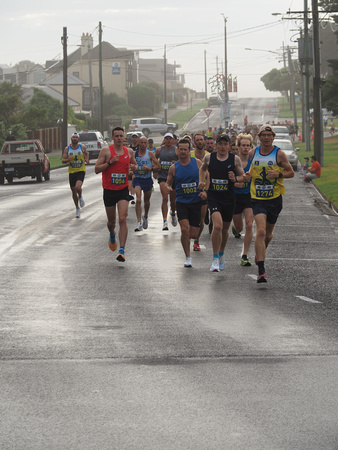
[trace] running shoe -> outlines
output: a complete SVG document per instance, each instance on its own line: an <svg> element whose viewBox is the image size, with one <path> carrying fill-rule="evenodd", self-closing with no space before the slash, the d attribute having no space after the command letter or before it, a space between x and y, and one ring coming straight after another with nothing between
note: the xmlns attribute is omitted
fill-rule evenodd
<svg viewBox="0 0 338 450"><path fill-rule="evenodd" d="M222 271L225 269L225 259L224 255L223 255L219 257L219 270Z"/></svg>
<svg viewBox="0 0 338 450"><path fill-rule="evenodd" d="M172 214L171 212L171 223L173 227L176 227L178 223L176 215L176 213Z"/></svg>
<svg viewBox="0 0 338 450"><path fill-rule="evenodd" d="M241 261L241 265L244 266L249 266L247 267L251 266L251 262L246 258L243 258L242 256Z"/></svg>
<svg viewBox="0 0 338 450"><path fill-rule="evenodd" d="M213 258L212 264L210 268L210 271L214 272L218 272L220 271L219 262L219 258Z"/></svg>
<svg viewBox="0 0 338 450"><path fill-rule="evenodd" d="M184 264L184 267L191 268L192 266L192 258L190 257L186 257L186 260Z"/></svg>
<svg viewBox="0 0 338 450"><path fill-rule="evenodd" d="M116 259L117 259L117 261L121 262L125 262L125 257L124 253L119 252L119 253Z"/></svg>
<svg viewBox="0 0 338 450"><path fill-rule="evenodd" d="M148 217L147 217L143 215L142 218L142 223L143 229L147 229L148 227Z"/></svg>
<svg viewBox="0 0 338 450"><path fill-rule="evenodd" d="M78 218L80 218L81 211L80 213L80 207L77 207L76 209L76 213L75 217Z"/></svg>
<svg viewBox="0 0 338 450"><path fill-rule="evenodd" d="M137 232L142 231L143 229L142 222L138 222L137 225L137 226L134 231Z"/></svg>
<svg viewBox="0 0 338 450"><path fill-rule="evenodd" d="M80 206L82 209L85 205L85 202L82 196L81 198L80 196L79 201Z"/></svg>
<svg viewBox="0 0 338 450"><path fill-rule="evenodd" d="M115 237L115 232L112 236L112 234L110 234L109 242L108 240L109 247L111 251L115 251L117 249L117 245Z"/></svg>
<svg viewBox="0 0 338 450"><path fill-rule="evenodd" d="M264 274L258 276L257 279L257 283L267 283L267 278L266 273L262 273Z"/></svg>
<svg viewBox="0 0 338 450"><path fill-rule="evenodd" d="M168 226L168 222L169 221L165 220L163 222L163 231L168 231L169 230Z"/></svg>
<svg viewBox="0 0 338 450"><path fill-rule="evenodd" d="M197 240L195 240L193 246L193 251L200 251L201 249L199 243L199 241Z"/></svg>
<svg viewBox="0 0 338 450"><path fill-rule="evenodd" d="M241 236L241 234L236 231L233 225L232 228L232 232L235 238L240 238Z"/></svg>

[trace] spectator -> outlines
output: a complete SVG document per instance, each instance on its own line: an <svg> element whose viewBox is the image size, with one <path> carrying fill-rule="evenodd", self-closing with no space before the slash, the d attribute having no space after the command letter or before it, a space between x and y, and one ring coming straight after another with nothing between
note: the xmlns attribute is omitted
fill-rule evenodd
<svg viewBox="0 0 338 450"><path fill-rule="evenodd" d="M319 178L320 178L321 174L321 166L314 155L312 156L311 157L311 164L312 162L311 168L307 171L310 172L304 175L304 180L305 182L309 182L314 179Z"/></svg>
<svg viewBox="0 0 338 450"><path fill-rule="evenodd" d="M309 158L307 157L304 158L305 161L303 165L301 165L300 172L301 174L305 175L307 172L309 168Z"/></svg>

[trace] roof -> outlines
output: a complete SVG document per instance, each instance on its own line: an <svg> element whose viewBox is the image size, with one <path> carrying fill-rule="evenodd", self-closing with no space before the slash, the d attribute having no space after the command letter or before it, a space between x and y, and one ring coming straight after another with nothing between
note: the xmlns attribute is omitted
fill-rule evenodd
<svg viewBox="0 0 338 450"><path fill-rule="evenodd" d="M23 101L25 104L29 102L34 94L34 90L35 88L40 90L44 92L48 95L57 100L61 102L63 102L63 94L62 94L51 87L49 86L43 86L40 85L32 87L24 89L23 97L24 99ZM78 106L79 106L79 103L75 101L68 97L68 105L73 107Z"/></svg>
<svg viewBox="0 0 338 450"><path fill-rule="evenodd" d="M44 80L39 84L43 85L63 85L63 74L64 73L60 72L59 73ZM88 84L77 77L68 73L67 74L67 85L88 85Z"/></svg>

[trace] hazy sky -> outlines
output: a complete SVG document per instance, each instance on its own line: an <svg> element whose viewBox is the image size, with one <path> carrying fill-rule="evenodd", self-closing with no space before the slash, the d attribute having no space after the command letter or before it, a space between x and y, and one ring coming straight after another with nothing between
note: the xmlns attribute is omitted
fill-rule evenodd
<svg viewBox="0 0 338 450"><path fill-rule="evenodd" d="M266 91L260 77L273 68L281 68L283 64L283 45L297 46L297 42L292 42L290 38L296 39L302 22L302 14L285 14L289 11L303 11L304 0L280 0L276 2L265 0L209 1L203 0L172 0L167 4L163 1L148 0L144 1L128 0L123 8L123 2L91 1L81 0L49 2L37 0L30 2L23 0L12 0L8 2L3 2L0 23L1 40L0 63L12 65L25 58L44 65L47 59L62 58L62 49L61 38L64 26L68 29L68 55L76 50L81 40L82 33L91 33L94 39L94 46L98 44L98 25L101 20L103 28L103 40L117 47L126 47L130 49L152 48L153 52L141 53L140 57L151 58L163 58L165 44L167 45L167 62L181 64L178 73L186 73L186 86L199 91L204 91L204 50L206 50L207 72L208 79L216 74L217 57L218 59L218 70L221 74L224 60L224 21L222 12L227 19L227 55L228 73L238 77L238 97L275 96ZM296 17L294 20L282 20L282 16L272 16L276 12L282 13L284 18ZM265 51L248 51L244 48L260 49Z"/></svg>

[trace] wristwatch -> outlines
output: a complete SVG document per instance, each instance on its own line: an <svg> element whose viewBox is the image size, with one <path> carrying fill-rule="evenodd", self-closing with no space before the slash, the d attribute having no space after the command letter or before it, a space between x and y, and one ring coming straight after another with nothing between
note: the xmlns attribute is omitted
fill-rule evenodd
<svg viewBox="0 0 338 450"><path fill-rule="evenodd" d="M283 174L280 172L278 176L278 178L283 178Z"/></svg>
<svg viewBox="0 0 338 450"><path fill-rule="evenodd" d="M107 163L109 166L111 165L110 160L108 160Z"/></svg>

